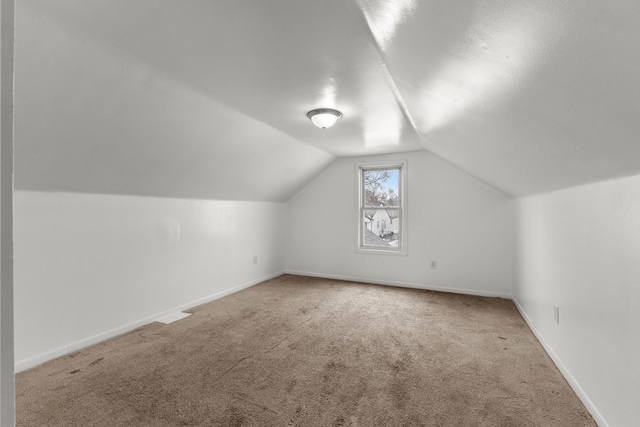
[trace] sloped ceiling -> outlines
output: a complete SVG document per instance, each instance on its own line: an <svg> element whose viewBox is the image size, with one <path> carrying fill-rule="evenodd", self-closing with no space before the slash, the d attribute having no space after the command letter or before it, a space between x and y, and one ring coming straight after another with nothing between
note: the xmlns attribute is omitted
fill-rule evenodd
<svg viewBox="0 0 640 427"><path fill-rule="evenodd" d="M209 199L286 201L337 157L420 150L432 152L513 197L542 192L585 183L640 173L640 3L623 0L574 2L554 0L334 0L312 1L288 0L136 0L21 0L16 4L15 173L16 189L143 195ZM320 107L336 107L345 115L335 127L324 131L311 126L305 112Z"/></svg>

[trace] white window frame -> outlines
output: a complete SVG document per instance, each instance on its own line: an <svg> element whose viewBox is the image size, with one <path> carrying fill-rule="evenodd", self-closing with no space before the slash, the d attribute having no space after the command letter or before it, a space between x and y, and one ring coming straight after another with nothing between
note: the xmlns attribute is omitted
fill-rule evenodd
<svg viewBox="0 0 640 427"><path fill-rule="evenodd" d="M356 210L356 253L371 254L400 255L405 257L408 253L407 193L407 160L400 161L373 163L360 163L356 164L356 179L357 185L356 189L357 195L356 199L357 203ZM387 169L399 169L398 177L399 213L400 222L398 247L388 247L368 246L364 245L364 217L365 203L364 191L363 172L370 170L384 170Z"/></svg>

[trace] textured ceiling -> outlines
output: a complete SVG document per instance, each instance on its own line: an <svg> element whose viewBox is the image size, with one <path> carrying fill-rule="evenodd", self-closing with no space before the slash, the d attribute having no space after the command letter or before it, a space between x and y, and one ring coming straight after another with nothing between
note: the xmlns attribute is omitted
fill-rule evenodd
<svg viewBox="0 0 640 427"><path fill-rule="evenodd" d="M478 178L515 197L596 181L640 173L640 44L640 4L631 1L493 0L350 0L299 1L206 0L93 0L22 0L17 2L16 31L15 155L16 189L67 191L196 198L285 201L337 157L427 149ZM306 118L307 110L329 106L343 111L343 119L331 130L316 130Z"/></svg>

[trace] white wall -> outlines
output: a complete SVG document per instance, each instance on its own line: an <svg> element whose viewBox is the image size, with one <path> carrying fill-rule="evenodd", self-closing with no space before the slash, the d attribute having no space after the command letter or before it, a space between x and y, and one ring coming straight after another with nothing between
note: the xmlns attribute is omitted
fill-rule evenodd
<svg viewBox="0 0 640 427"><path fill-rule="evenodd" d="M512 201L509 197L463 172L428 152L414 152L391 155L338 159L289 201L286 270L293 273L402 285L476 294L510 296L512 279L513 213ZM386 161L407 160L408 219L406 239L408 244L408 256L368 254L356 253L357 178L355 165L360 162ZM430 260L437 260L437 269L430 269Z"/></svg>
<svg viewBox="0 0 640 427"><path fill-rule="evenodd" d="M142 197L16 191L15 196L15 344L16 366L20 370L152 321L163 313L186 307L252 284L281 273L284 268L284 231L285 205L281 203L191 200ZM258 265L253 264L253 255L258 256Z"/></svg>
<svg viewBox="0 0 640 427"><path fill-rule="evenodd" d="M517 246L515 299L534 330L601 425L620 427L640 425L638 406L640 402L640 176L588 185L518 200L516 207ZM560 323L555 323L553 305L560 307Z"/></svg>
<svg viewBox="0 0 640 427"><path fill-rule="evenodd" d="M13 142L14 130L13 121L14 43L14 0L0 0L0 40L1 44L0 75L0 233L0 425L8 427L15 425L15 394L13 324L14 309L13 300L13 203L12 195L13 191Z"/></svg>

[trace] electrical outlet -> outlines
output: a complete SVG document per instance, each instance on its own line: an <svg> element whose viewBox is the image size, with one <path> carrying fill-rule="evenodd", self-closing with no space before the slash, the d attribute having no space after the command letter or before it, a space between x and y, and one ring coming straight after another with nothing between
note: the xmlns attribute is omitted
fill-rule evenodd
<svg viewBox="0 0 640 427"><path fill-rule="evenodd" d="M437 260L432 260L430 264L431 269L437 269Z"/></svg>
<svg viewBox="0 0 640 427"><path fill-rule="evenodd" d="M554 318L556 323L559 324L560 320L559 306L555 305L554 306Z"/></svg>
<svg viewBox="0 0 640 427"><path fill-rule="evenodd" d="M253 256L253 263L254 265L258 263L258 258L257 256Z"/></svg>

